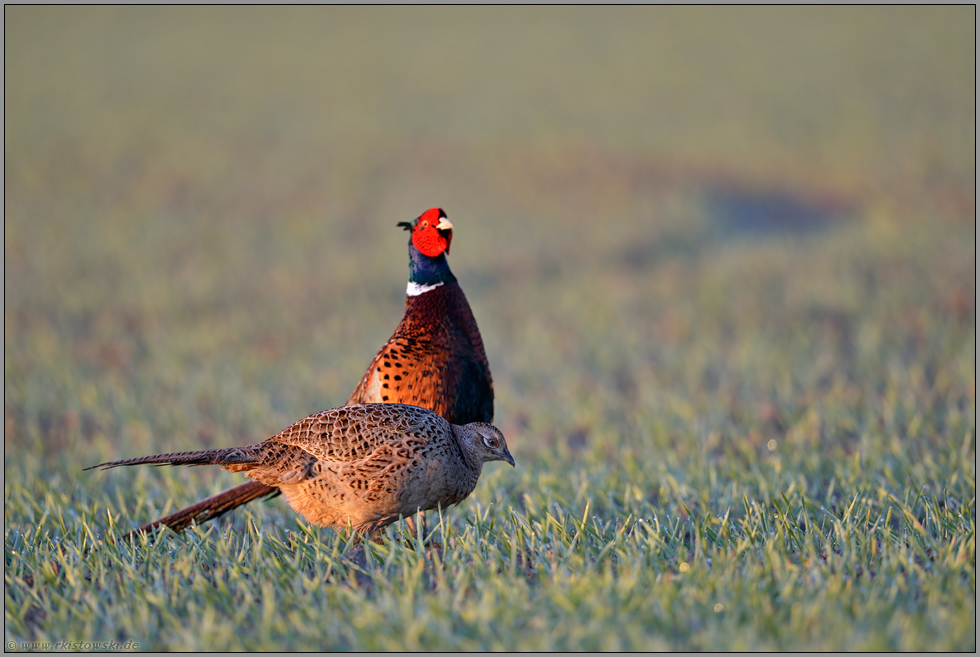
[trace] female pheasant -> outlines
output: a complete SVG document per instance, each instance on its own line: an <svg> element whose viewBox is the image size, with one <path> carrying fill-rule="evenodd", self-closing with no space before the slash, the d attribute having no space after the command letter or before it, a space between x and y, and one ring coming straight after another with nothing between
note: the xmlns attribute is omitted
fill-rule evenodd
<svg viewBox="0 0 980 657"><path fill-rule="evenodd" d="M176 465L219 465L232 472L242 472L256 482L280 489L290 506L310 522L340 530L350 526L360 535L372 539L386 526L417 511L458 504L474 490L485 462L502 461L515 465L502 433L490 424L479 422L459 426L450 423L430 410L402 404L362 404L324 411L300 420L270 439L253 446L163 454L103 463L93 467L109 468L137 464Z"/></svg>
<svg viewBox="0 0 980 657"><path fill-rule="evenodd" d="M480 333L470 307L447 262L454 227L441 208L431 208L412 222L399 222L399 226L409 231L409 275L405 313L394 333L374 358L348 400L347 405L370 403L401 403L430 409L451 423L493 422L494 400L492 380ZM178 532L192 524L206 522L256 499L278 495L280 488L253 480L223 492L135 530L133 534L164 526Z"/></svg>

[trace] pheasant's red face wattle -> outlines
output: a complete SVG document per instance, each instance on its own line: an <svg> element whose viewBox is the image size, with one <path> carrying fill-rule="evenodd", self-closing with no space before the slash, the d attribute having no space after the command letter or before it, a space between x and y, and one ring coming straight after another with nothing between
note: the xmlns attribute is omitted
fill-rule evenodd
<svg viewBox="0 0 980 657"><path fill-rule="evenodd" d="M444 252L448 254L452 237L452 224L440 208L433 208L428 210L417 219L413 230L412 241L415 247L423 254L429 257L436 257Z"/></svg>

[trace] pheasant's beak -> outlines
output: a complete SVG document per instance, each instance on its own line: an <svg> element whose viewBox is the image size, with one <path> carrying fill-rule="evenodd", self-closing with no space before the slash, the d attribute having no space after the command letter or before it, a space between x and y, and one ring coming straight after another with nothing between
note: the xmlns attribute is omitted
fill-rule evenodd
<svg viewBox="0 0 980 657"><path fill-rule="evenodd" d="M515 461L509 451L505 449L504 456L503 460L508 463L513 467L516 467Z"/></svg>
<svg viewBox="0 0 980 657"><path fill-rule="evenodd" d="M442 217L439 222L435 227L447 240L445 253L449 255L452 236L453 224L446 217Z"/></svg>

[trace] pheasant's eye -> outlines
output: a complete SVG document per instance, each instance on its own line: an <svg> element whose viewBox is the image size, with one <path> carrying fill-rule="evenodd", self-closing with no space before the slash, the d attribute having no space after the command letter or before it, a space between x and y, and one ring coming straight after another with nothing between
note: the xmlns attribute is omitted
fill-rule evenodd
<svg viewBox="0 0 980 657"><path fill-rule="evenodd" d="M428 221L423 221L421 225L424 228L428 227Z"/></svg>
<svg viewBox="0 0 980 657"><path fill-rule="evenodd" d="M496 449L499 445L497 439L493 437L486 437L485 435L484 440L486 446L492 449Z"/></svg>

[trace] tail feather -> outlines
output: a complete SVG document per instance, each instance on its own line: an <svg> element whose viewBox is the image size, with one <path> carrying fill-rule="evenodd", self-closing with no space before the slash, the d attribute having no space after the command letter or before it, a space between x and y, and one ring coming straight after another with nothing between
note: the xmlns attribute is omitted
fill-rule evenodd
<svg viewBox="0 0 980 657"><path fill-rule="evenodd" d="M250 481L196 503L184 509L145 525L127 534L124 538L131 538L145 532L150 532L163 527L167 527L176 533L193 524L200 524L219 517L239 506L264 497L273 497L280 494L280 490L254 481Z"/></svg>
<svg viewBox="0 0 980 657"><path fill-rule="evenodd" d="M192 466L209 465L246 464L254 460L253 450L249 448L227 448L222 449L180 452L146 456L103 463L85 468L84 470L99 468L104 470L121 466L142 465L169 465L173 466L180 465Z"/></svg>
<svg viewBox="0 0 980 657"><path fill-rule="evenodd" d="M280 494L280 490L255 481L251 481L191 505L184 509L141 527L127 534L125 538L131 538L142 533L152 531L160 527L168 527L177 533L192 524L199 524L218 517L246 503L265 497L273 497ZM85 468L85 470L100 468L104 470L117 467L138 465L171 466L183 465L188 466L219 465L233 471L250 470L259 465L268 446L263 443L255 446L171 453L146 456L103 463Z"/></svg>

